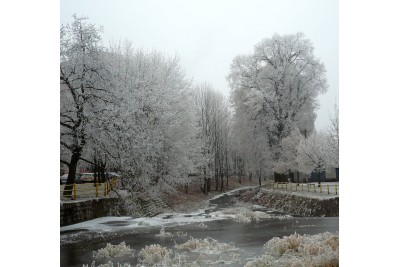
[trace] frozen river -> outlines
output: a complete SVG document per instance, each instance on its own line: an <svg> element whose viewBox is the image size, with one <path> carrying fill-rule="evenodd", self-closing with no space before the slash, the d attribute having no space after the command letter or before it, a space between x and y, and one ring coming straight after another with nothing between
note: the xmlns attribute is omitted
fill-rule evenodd
<svg viewBox="0 0 400 267"><path fill-rule="evenodd" d="M224 243L231 243L238 249L234 252L239 255L238 260L228 266L242 266L250 260L261 255L264 251L263 246L267 241L274 237L288 236L296 232L300 234L315 234L327 232L335 233L339 231L339 217L316 217L310 218L294 217L257 206L249 206L252 218L247 221L245 217L239 214L243 209L231 210L236 201L237 191L236 193L224 194L210 201L210 205L206 209L190 214L164 214L151 218L111 217L105 217L82 223L61 228L61 259L60 266L77 266L81 267L85 264L90 264L95 260L96 266L111 261L117 266L117 261L121 264L127 262L136 267L138 252L147 245L156 244L167 247L175 252L182 253L176 249L176 244L181 244L188 241L190 237L201 239L209 237ZM129 255L118 258L111 258L93 259L93 252L105 247L109 243L116 245L124 242L134 251L134 257ZM211 258L228 259L233 252L226 252L219 255L207 255ZM167 235L159 235L162 227ZM226 262L222 264L214 264L213 266L227 266ZM198 256L191 253L194 258ZM203 264L207 266L211 264Z"/></svg>

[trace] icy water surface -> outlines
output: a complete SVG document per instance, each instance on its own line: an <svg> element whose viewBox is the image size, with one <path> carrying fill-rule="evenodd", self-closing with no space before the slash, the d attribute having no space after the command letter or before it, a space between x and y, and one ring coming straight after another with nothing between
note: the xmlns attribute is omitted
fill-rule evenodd
<svg viewBox="0 0 400 267"><path fill-rule="evenodd" d="M115 217L98 221L92 229L86 225L79 226L63 227L61 231L61 259L60 266L82 267L83 264L90 264L95 260L96 266L112 261L116 267L118 262L122 264L128 262L133 266L137 265L138 252L147 245L158 244L173 250L173 253L183 253L175 248L176 244L185 243L191 237L201 239L211 237L219 242L230 243L235 246L238 250L221 253L217 255L206 255L207 259L224 260L230 258L234 253L239 254L239 260L234 263L219 263L212 266L243 266L247 262L263 254L263 246L266 242L274 237L288 236L296 232L300 234L315 234L327 232L338 233L338 217L317 217L311 218L293 217L257 206L253 207L253 211L257 210L268 214L267 218L262 218L246 223L240 223L221 214L225 209L232 207L235 201L235 194L225 194L220 197L210 201L210 206L204 210L191 214L165 214L148 221L126 217L119 218ZM107 243L117 245L124 241L133 251L134 257L129 255L117 258L93 259L93 251L106 247ZM163 237L159 235L162 226L168 235ZM199 253L188 253L189 257L198 258ZM208 266L211 264L201 264L201 266Z"/></svg>

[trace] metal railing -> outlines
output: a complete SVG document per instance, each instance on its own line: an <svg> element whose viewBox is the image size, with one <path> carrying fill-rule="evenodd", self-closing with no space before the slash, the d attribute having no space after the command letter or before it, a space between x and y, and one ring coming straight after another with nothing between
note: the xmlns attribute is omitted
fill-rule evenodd
<svg viewBox="0 0 400 267"><path fill-rule="evenodd" d="M108 196L112 189L118 185L118 178L113 178L108 181L104 183L87 183L77 184L75 183L71 185L62 185L60 191L60 196L62 200L66 198L70 199L75 200L79 198L87 198L96 197L96 198Z"/></svg>
<svg viewBox="0 0 400 267"><path fill-rule="evenodd" d="M338 195L339 191L339 185L337 184L321 184L319 187L318 184L312 183L296 183L280 182L276 182L272 184L272 189L280 190L295 191L303 191L318 193L324 193Z"/></svg>

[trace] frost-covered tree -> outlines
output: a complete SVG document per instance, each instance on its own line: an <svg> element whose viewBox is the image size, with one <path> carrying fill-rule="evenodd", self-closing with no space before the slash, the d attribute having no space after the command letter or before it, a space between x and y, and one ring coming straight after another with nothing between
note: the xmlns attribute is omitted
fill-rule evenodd
<svg viewBox="0 0 400 267"><path fill-rule="evenodd" d="M335 108L334 106L335 111L334 115L330 118L330 124L327 131L328 141L327 145L328 145L329 156L328 159L328 165L334 168L338 168L339 166L339 110L337 105L335 103Z"/></svg>
<svg viewBox="0 0 400 267"><path fill-rule="evenodd" d="M87 22L87 18L74 16L74 21L70 24L62 25L60 31L60 126L61 162L69 167L69 172L67 184L73 184L78 162L87 147L93 136L92 125L101 115L106 105L110 102L109 79L109 73L104 66L102 58L103 49L101 43L101 28Z"/></svg>
<svg viewBox="0 0 400 267"><path fill-rule="evenodd" d="M256 120L250 120L245 117L246 114L238 112L236 111L233 117L232 133L234 146L232 147L233 153L233 166L236 174L241 182L245 175L251 179L257 176L260 186L261 184L262 176L264 179L271 168L271 155L266 133L265 132L263 118L260 117Z"/></svg>
<svg viewBox="0 0 400 267"><path fill-rule="evenodd" d="M318 174L318 182L321 182L320 176L320 172L324 170L328 165L329 156L328 139L328 135L324 132L318 133L314 132L307 138L301 139L298 145L297 150L298 151L296 159L299 169L299 171L306 173L310 173L315 170Z"/></svg>
<svg viewBox="0 0 400 267"><path fill-rule="evenodd" d="M122 172L122 181L125 188L131 191L146 191L150 193L157 194L162 190L168 191L180 185L190 182L188 175L194 171L194 159L196 155L196 148L193 144L196 136L195 120L190 88L191 82L187 80L179 65L179 57L170 58L156 51L148 52L135 50L127 43L123 46L115 45L110 48L107 61L115 76L113 82L119 105L109 115L108 124L103 125L104 129L102 133L109 142L104 148L108 153L110 164Z"/></svg>
<svg viewBox="0 0 400 267"><path fill-rule="evenodd" d="M232 89L232 99L236 112L242 118L248 121L254 121L253 125L257 124L262 117L264 123L258 129L267 135L268 143L272 151L273 161L278 160L281 154L280 145L282 139L289 135L294 126L311 134L314 127L315 111L318 106L317 99L318 95L326 92L327 88L324 65L314 56L312 42L301 33L287 35L280 35L276 34L270 38L266 38L256 45L253 54L237 56L231 64L231 71L227 78Z"/></svg>
<svg viewBox="0 0 400 267"><path fill-rule="evenodd" d="M299 170L298 162L296 161L298 153L298 146L301 140L305 139L304 138L300 131L297 127L294 127L290 135L282 139L281 144L281 156L278 161L274 162L273 170L278 173L287 173L294 172Z"/></svg>
<svg viewBox="0 0 400 267"><path fill-rule="evenodd" d="M230 122L230 115L228 103L221 93L216 92L210 84L204 83L194 87L194 100L196 112L196 120L200 131L198 137L201 144L201 151L202 157L200 167L200 171L204 183L202 189L205 194L210 190L211 178L213 177L215 181L216 190L223 190L223 179L224 175L228 180L228 153L229 132Z"/></svg>

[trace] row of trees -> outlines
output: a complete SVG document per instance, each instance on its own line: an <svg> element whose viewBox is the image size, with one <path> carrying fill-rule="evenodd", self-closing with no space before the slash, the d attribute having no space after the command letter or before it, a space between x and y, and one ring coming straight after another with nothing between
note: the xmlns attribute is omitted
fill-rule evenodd
<svg viewBox="0 0 400 267"><path fill-rule="evenodd" d="M88 159L100 158L103 153L107 155L109 167L117 168L122 174L122 180L126 188L134 191L148 189L171 188L188 182L188 173L194 173L196 153L194 146L197 136L197 126L194 118L195 114L191 87L191 83L180 69L178 57L170 58L158 52L135 51L129 43L114 45L107 49L101 46L100 33L102 29L88 23L86 18L75 17L73 24L61 26L61 53L60 57L61 103L60 123L61 127L61 162L69 167L68 184L72 184L78 161L94 162Z"/></svg>
<svg viewBox="0 0 400 267"><path fill-rule="evenodd" d="M121 172L123 186L130 191L147 191L155 194L197 181L204 193L209 193L213 182L216 190L223 190L228 185L230 176L257 177L259 181L273 170L281 172L297 170L306 163L290 166L288 158L299 154L303 146L308 148L315 135L301 139L299 130L309 134L313 132L318 93L324 93L327 88L323 64L313 57L311 43L301 34L282 36L275 35L272 39L267 39L257 45L254 55L235 57L228 79L232 90L231 103L208 83L193 85L180 68L178 56L170 57L156 51L147 52L133 49L130 42L114 44L107 48L103 47L101 40L102 28L89 23L86 18L74 16L73 23L61 26L60 35L60 128L61 163L69 168L68 184L73 184L78 163L94 164L99 169L112 168ZM332 124L332 130L327 142L332 160L338 156L338 124Z"/></svg>

